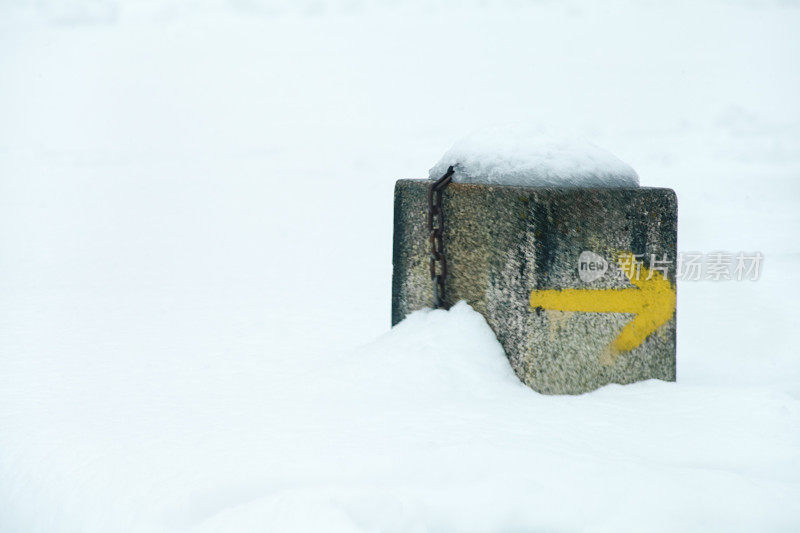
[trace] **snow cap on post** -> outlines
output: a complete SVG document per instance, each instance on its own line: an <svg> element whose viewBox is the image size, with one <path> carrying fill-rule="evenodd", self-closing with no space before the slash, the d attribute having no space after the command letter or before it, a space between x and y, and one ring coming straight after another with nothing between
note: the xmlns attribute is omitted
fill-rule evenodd
<svg viewBox="0 0 800 533"><path fill-rule="evenodd" d="M438 179L452 164L455 169L453 182L546 187L639 187L639 177L633 168L609 152L581 138L541 127L533 127L515 124L488 128L471 133L454 144L430 171L430 179Z"/></svg>

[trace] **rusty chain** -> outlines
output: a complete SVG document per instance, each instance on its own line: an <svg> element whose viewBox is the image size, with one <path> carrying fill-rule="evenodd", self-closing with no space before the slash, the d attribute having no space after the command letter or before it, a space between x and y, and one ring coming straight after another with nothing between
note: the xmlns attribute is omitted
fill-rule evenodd
<svg viewBox="0 0 800 533"><path fill-rule="evenodd" d="M433 285L434 308L447 308L444 298L445 292L445 281L447 274L447 265L444 253L443 241L444 219L442 207L443 190L450 182L454 173L454 168L450 166L444 175L430 185L428 192L428 208L427 223L431 253L430 258L430 272Z"/></svg>

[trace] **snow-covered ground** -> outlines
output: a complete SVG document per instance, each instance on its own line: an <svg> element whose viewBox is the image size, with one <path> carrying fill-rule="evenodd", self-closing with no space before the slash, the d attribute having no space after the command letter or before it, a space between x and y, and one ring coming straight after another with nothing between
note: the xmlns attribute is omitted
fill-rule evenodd
<svg viewBox="0 0 800 533"><path fill-rule="evenodd" d="M0 532L349 531L556 531L797 530L800 526L800 361L797 336L800 263L800 7L794 2L497 2L239 1L223 2L45 1L32 3L0 1ZM418 314L388 332L393 181L423 176L456 139L480 127L507 122L544 123L579 132L635 167L643 185L673 186L679 196L679 248L685 251L762 251L766 260L758 282L683 282L678 287L678 383L647 382L574 397L541 396L517 383L483 319L466 307Z"/></svg>

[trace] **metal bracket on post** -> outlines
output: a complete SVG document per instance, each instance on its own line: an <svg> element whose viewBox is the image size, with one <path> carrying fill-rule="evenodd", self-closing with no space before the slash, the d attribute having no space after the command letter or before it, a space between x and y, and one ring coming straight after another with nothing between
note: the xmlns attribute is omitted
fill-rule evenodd
<svg viewBox="0 0 800 533"><path fill-rule="evenodd" d="M445 281L447 273L447 266L444 254L443 240L444 220L442 206L443 189L451 182L455 167L450 166L444 175L430 185L428 192L428 211L427 222L431 252L430 257L430 272L433 285L434 308L449 308L444 300L445 292Z"/></svg>

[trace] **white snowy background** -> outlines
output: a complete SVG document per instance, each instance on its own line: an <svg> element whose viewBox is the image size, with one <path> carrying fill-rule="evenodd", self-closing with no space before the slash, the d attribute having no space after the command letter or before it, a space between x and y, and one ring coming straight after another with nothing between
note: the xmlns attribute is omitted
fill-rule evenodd
<svg viewBox="0 0 800 533"><path fill-rule="evenodd" d="M800 4L788 1L407 1L311 0L259 1L0 1L0 532L504 531L797 531L800 527L800 239ZM477 128L512 121L552 124L576 130L634 166L644 185L673 187L679 198L679 248L684 251L762 251L766 260L758 282L683 282L678 287L678 382L612 386L578 397L541 396L517 383L483 318L466 308L418 314L389 332L393 180L423 176L456 139Z"/></svg>

